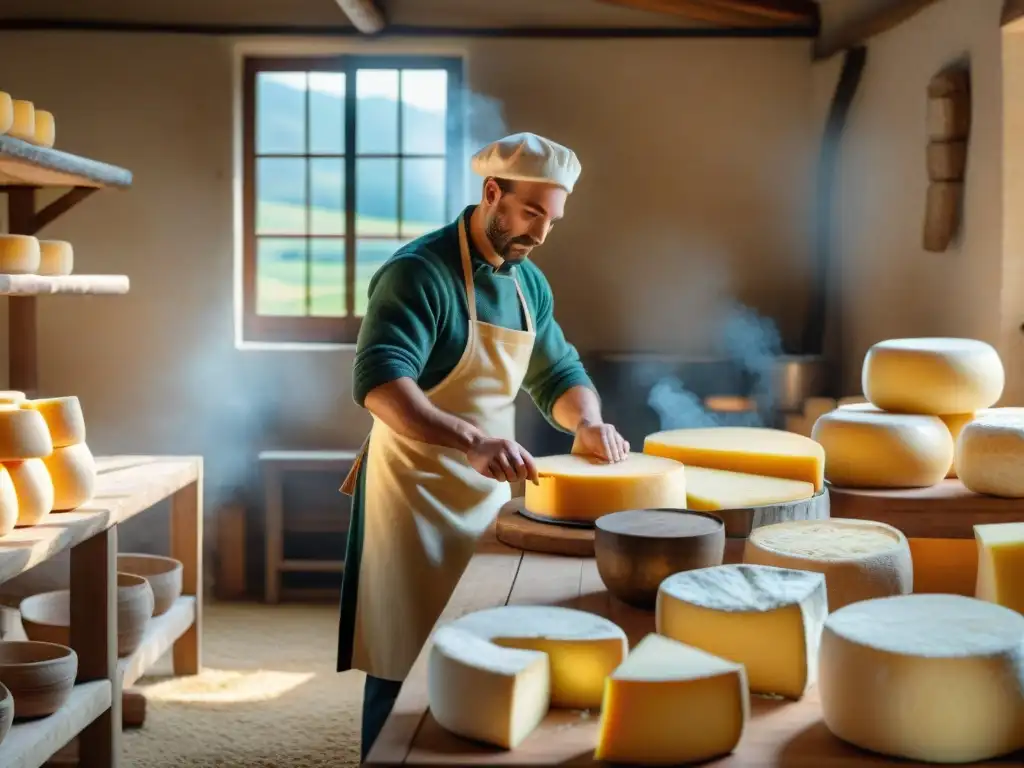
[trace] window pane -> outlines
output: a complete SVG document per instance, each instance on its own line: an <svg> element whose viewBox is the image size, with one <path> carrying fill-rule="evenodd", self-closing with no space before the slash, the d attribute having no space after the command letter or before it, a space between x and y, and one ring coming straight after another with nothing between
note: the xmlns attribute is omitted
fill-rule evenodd
<svg viewBox="0 0 1024 768"><path fill-rule="evenodd" d="M381 235L398 236L397 220L398 214L398 159L357 159L356 172L357 195L356 193L356 235Z"/></svg>
<svg viewBox="0 0 1024 768"><path fill-rule="evenodd" d="M446 181L445 177L446 165L444 159L404 159L402 163L402 214L401 237L415 237L435 229L444 224L446 219L446 208L445 201Z"/></svg>
<svg viewBox="0 0 1024 768"><path fill-rule="evenodd" d="M446 70L402 70L402 152L406 154L446 154L447 74Z"/></svg>
<svg viewBox="0 0 1024 768"><path fill-rule="evenodd" d="M367 294L370 281L379 267L403 245L408 241L405 240L358 240L356 254L355 295L355 311L357 316L364 316L367 305Z"/></svg>
<svg viewBox="0 0 1024 768"><path fill-rule="evenodd" d="M256 153L261 154L300 154L305 152L305 121L306 73L261 72L256 75L256 128Z"/></svg>
<svg viewBox="0 0 1024 768"><path fill-rule="evenodd" d="M344 73L322 72L309 72L310 123L310 154L344 154L344 115L345 77Z"/></svg>
<svg viewBox="0 0 1024 768"><path fill-rule="evenodd" d="M306 160L297 158L258 158L256 162L256 226L258 234L304 234L306 230Z"/></svg>
<svg viewBox="0 0 1024 768"><path fill-rule="evenodd" d="M317 158L309 160L310 176L310 193L311 197L310 224L312 234L329 234L336 235L343 234L345 230L345 217L344 208L345 188L344 160L340 158Z"/></svg>
<svg viewBox="0 0 1024 768"><path fill-rule="evenodd" d="M306 240L302 238L259 238L257 245L256 309L257 315L301 316L306 314Z"/></svg>
<svg viewBox="0 0 1024 768"><path fill-rule="evenodd" d="M356 87L357 91L356 119L357 127L357 152L361 154L392 154L398 152L398 94L399 74L397 70L383 70L361 69L357 73Z"/></svg>
<svg viewBox="0 0 1024 768"><path fill-rule="evenodd" d="M316 238L311 241L310 315L339 317L345 315L345 271L344 240L340 238Z"/></svg>

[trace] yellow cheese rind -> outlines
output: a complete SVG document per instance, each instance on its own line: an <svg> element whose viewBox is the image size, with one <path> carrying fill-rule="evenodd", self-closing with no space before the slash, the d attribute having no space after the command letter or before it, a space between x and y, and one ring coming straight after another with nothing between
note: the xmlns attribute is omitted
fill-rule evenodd
<svg viewBox="0 0 1024 768"><path fill-rule="evenodd" d="M926 762L959 763L982 761L1010 753L1024 745L1024 616L997 605L967 597L935 594L889 597L852 604L828 616L822 636L818 684L824 722L834 735L858 747L888 756Z"/></svg>
<svg viewBox="0 0 1024 768"><path fill-rule="evenodd" d="M739 742L750 715L749 694L744 667L656 634L649 634L640 641L606 682L597 747L594 754L595 760L639 765L676 765L700 762L732 752Z"/></svg>
<svg viewBox="0 0 1024 768"><path fill-rule="evenodd" d="M17 528L38 525L53 509L54 489L48 472L42 460L38 458L31 458L23 461L5 462L4 464L13 482L18 504L18 513Z"/></svg>
<svg viewBox="0 0 1024 768"><path fill-rule="evenodd" d="M13 101L13 122L11 127L8 132L13 137L26 141L30 141L34 138L35 130L35 111L34 104L30 101L15 99Z"/></svg>
<svg viewBox="0 0 1024 768"><path fill-rule="evenodd" d="M815 494L814 483L692 466L687 468L687 509L699 511L712 511L728 509L739 509L809 499Z"/></svg>
<svg viewBox="0 0 1024 768"><path fill-rule="evenodd" d="M433 717L441 727L459 736L491 744L507 749L515 748L539 725L548 712L550 696L550 667L547 655L541 652L500 647L458 627L443 626L434 633L428 663L428 702Z"/></svg>
<svg viewBox="0 0 1024 768"><path fill-rule="evenodd" d="M73 271L74 259L73 248L70 242L55 240L40 240L40 264L38 270L38 274L46 276L61 276L70 275Z"/></svg>
<svg viewBox="0 0 1024 768"><path fill-rule="evenodd" d="M581 455L558 455L535 458L540 482L526 484L524 503L530 513L549 518L591 522L606 514L631 509L664 508L686 508L686 469L678 462L642 454L631 454L625 461L612 463Z"/></svg>
<svg viewBox="0 0 1024 768"><path fill-rule="evenodd" d="M1001 397L1005 382L1005 373L999 355L992 346L979 340L952 338L912 338L887 340L873 345L866 354L862 370L862 388L868 400L883 410L900 413L942 415L972 412L993 406Z"/></svg>
<svg viewBox="0 0 1024 768"><path fill-rule="evenodd" d="M13 100L9 93L0 91L0 135L8 133L13 126L14 116Z"/></svg>
<svg viewBox="0 0 1024 768"><path fill-rule="evenodd" d="M714 427L662 431L646 436L643 453L677 460L686 465L769 476L813 483L816 492L824 487L825 451L819 444L805 436L782 430L747 427Z"/></svg>
<svg viewBox="0 0 1024 768"><path fill-rule="evenodd" d="M955 459L957 475L965 487L972 492L1007 498L1024 498L1024 417L1015 415L990 414L980 416L963 427L956 442Z"/></svg>
<svg viewBox="0 0 1024 768"><path fill-rule="evenodd" d="M38 412L21 408L0 409L0 461L4 462L46 457L53 451L53 445L49 430L44 419Z"/></svg>
<svg viewBox="0 0 1024 768"><path fill-rule="evenodd" d="M747 564L731 564L673 574L663 581L659 588L656 606L656 625L658 633L717 656L745 666L751 692L800 699L815 679L818 641L827 610L825 578L821 573Z"/></svg>
<svg viewBox="0 0 1024 768"><path fill-rule="evenodd" d="M95 488L97 472L94 458L86 443L79 443L72 445L54 448L51 454L43 459L54 488L54 498L52 511L68 511L80 507L92 498Z"/></svg>
<svg viewBox="0 0 1024 768"><path fill-rule="evenodd" d="M32 141L34 144L48 148L52 148L55 143L55 121L52 113L44 110L35 110L34 117L34 130Z"/></svg>
<svg viewBox="0 0 1024 768"><path fill-rule="evenodd" d="M622 629L602 616L567 608L533 605L508 605L467 614L448 625L468 632L502 647L538 651L547 654L550 664L551 706L574 709L597 709L601 705L605 680L624 659L628 651L628 641Z"/></svg>
<svg viewBox="0 0 1024 768"><path fill-rule="evenodd" d="M35 237L25 235L5 234L0 234L0 274L35 274L39 268L41 257L39 242Z"/></svg>
<svg viewBox="0 0 1024 768"><path fill-rule="evenodd" d="M83 411L79 399L75 396L27 400L20 405L24 409L37 411L43 418L51 435L53 447L57 448L84 443L86 439L86 428Z"/></svg>
<svg viewBox="0 0 1024 768"><path fill-rule="evenodd" d="M13 530L18 520L18 504L16 490L12 479L6 467L0 464L0 536L4 536Z"/></svg>
<svg viewBox="0 0 1024 768"><path fill-rule="evenodd" d="M953 461L954 445L946 425L937 416L871 412L850 408L841 408L820 417L812 432L812 437L824 447L826 454L825 477L834 486L856 488L898 488L927 487L937 483L945 477Z"/></svg>
<svg viewBox="0 0 1024 768"><path fill-rule="evenodd" d="M994 603L1024 614L1024 522L1009 522L996 524L975 525L974 530L978 554L978 566L975 596L979 599Z"/></svg>
<svg viewBox="0 0 1024 768"><path fill-rule="evenodd" d="M777 523L755 529L746 540L743 561L747 563L818 572L824 574L830 612L857 601L911 593L913 588L913 565L908 541L901 531L886 524L864 520L832 518L828 520L808 520Z"/></svg>

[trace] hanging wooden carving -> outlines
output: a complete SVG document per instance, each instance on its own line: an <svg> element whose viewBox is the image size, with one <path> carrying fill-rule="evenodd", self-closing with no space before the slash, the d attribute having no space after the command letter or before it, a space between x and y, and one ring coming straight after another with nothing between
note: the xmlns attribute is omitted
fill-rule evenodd
<svg viewBox="0 0 1024 768"><path fill-rule="evenodd" d="M956 236L960 224L971 110L969 70L959 65L940 72L930 82L928 89L927 119L928 141L926 156L928 173L930 182L927 193L923 238L923 249L932 252L944 252Z"/></svg>

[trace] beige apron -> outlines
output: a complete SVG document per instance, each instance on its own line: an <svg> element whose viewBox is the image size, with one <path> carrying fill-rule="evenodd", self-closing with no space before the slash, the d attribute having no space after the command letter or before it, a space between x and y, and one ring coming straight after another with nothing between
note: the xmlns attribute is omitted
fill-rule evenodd
<svg viewBox="0 0 1024 768"><path fill-rule="evenodd" d="M375 417L371 433L371 449L363 455L366 463L363 548L359 571L352 667L379 678L402 681L409 672L474 552L477 541L494 520L501 506L510 498L510 484L485 477L470 467L464 452L405 438ZM459 220L459 244L469 312L468 340L462 358L446 378L426 393L433 406L471 422L490 437L514 439L514 402L526 373L535 341L534 323L516 277L516 288L526 319L526 331L508 329L477 320L473 274L464 219ZM358 465L343 486L351 490Z"/></svg>

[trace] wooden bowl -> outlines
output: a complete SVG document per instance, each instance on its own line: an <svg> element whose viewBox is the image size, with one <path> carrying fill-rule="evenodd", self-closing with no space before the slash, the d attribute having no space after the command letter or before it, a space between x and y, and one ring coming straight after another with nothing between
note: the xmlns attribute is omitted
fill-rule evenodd
<svg viewBox="0 0 1024 768"><path fill-rule="evenodd" d="M60 644L29 641L0 641L0 681L17 703L13 721L49 716L61 708L70 696L78 671L78 656L72 649Z"/></svg>
<svg viewBox="0 0 1024 768"><path fill-rule="evenodd" d="M152 615L154 602L153 592L147 580L141 576L118 572L118 613L117 620L119 657L128 656L136 650L141 642L148 622ZM70 590L60 590L33 595L21 601L20 609L23 628L30 640L67 645L70 641Z"/></svg>
<svg viewBox="0 0 1024 768"><path fill-rule="evenodd" d="M655 605L659 586L663 580L674 573L722 564L725 550L725 525L721 519L709 513L666 509L621 511L601 517L596 521L595 556L600 577L610 592L621 601L638 608L652 610Z"/></svg>
<svg viewBox="0 0 1024 768"><path fill-rule="evenodd" d="M13 697L8 689L0 682L0 745L9 731L13 721L14 713L14 702Z"/></svg>
<svg viewBox="0 0 1024 768"><path fill-rule="evenodd" d="M117 558L117 571L144 577L149 583L154 595L154 605L153 616L160 616L167 612L182 594L183 564L178 560L168 557L146 554L119 554Z"/></svg>

